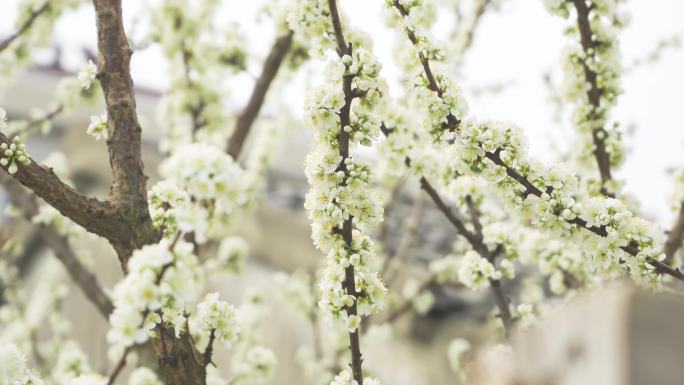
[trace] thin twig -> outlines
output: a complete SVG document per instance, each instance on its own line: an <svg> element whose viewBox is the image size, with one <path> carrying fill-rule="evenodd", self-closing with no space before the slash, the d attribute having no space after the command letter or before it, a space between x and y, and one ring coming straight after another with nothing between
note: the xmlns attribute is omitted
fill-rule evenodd
<svg viewBox="0 0 684 385"><path fill-rule="evenodd" d="M94 304L102 315L107 318L114 308L112 303L97 280L96 276L82 264L71 246L67 237L61 234L51 225L40 224L36 226L37 232L44 242L54 253L74 282L88 299ZM39 211L38 203L34 195L23 188L7 174L0 174L0 183L8 193L13 204L21 209L26 220L30 222Z"/></svg>
<svg viewBox="0 0 684 385"><path fill-rule="evenodd" d="M116 379L126 364L128 354L132 350L130 346L129 348L126 348L122 356L114 368L112 372L108 377L107 385L113 385Z"/></svg>
<svg viewBox="0 0 684 385"><path fill-rule="evenodd" d="M64 111L64 104L59 103L42 115L34 119L28 121L21 127L16 129L12 132L7 135L7 137L12 138L19 135L26 135L32 133L33 130L39 127L44 123L50 121L60 114Z"/></svg>
<svg viewBox="0 0 684 385"><path fill-rule="evenodd" d="M603 195L614 198L614 194L610 193L606 188L606 184L612 180L610 161L610 155L606 148L605 141L608 134L602 126L592 127L592 137L595 148L594 152L602 183L600 191ZM591 9L585 0L571 0L577 12L577 22L580 34L580 42L585 55L590 59L595 57L597 44L593 37L594 33L591 29L590 18L589 14ZM582 63L585 75L585 79L589 86L587 90L587 96L590 103L596 112L600 109L600 100L603 90L598 83L598 74L584 60Z"/></svg>
<svg viewBox="0 0 684 385"><path fill-rule="evenodd" d="M15 33L10 36L1 42L0 43L0 52L4 51L10 44L28 30L33 24L38 17L43 13L49 9L50 1L45 1L40 7L32 11L29 16Z"/></svg>
<svg viewBox="0 0 684 385"><path fill-rule="evenodd" d="M348 173L346 162L349 156L350 135L343 128L349 125L351 120L351 107L353 100L357 97L352 86L353 75L344 75L342 82L345 103L338 114L340 119L340 127L338 140L341 159L338 170L346 174ZM358 385L363 385L362 356L360 349L360 329L349 333L351 360L351 366L352 376ZM337 7L336 0L328 0L332 25L333 27L338 48L337 52L340 57L352 54L352 46L346 44ZM357 301L360 295L356 289L354 265L350 264L345 270L345 275L343 286L348 295L353 296L355 300L352 305L345 308L348 318L358 314L357 307ZM352 247L353 237L353 216L345 220L341 229L336 229L341 235L348 247Z"/></svg>
<svg viewBox="0 0 684 385"><path fill-rule="evenodd" d="M256 81L251 95L249 100L238 118L234 131L228 141L226 152L236 160L239 155L245 142L249 132L264 102L267 92L292 44L293 36L293 32L288 30L286 34L277 38L268 55L262 68L262 72Z"/></svg>
<svg viewBox="0 0 684 385"><path fill-rule="evenodd" d="M211 328L209 341L206 349L203 355L204 363L205 367L212 363L215 367L216 366L213 362L212 360L213 350L213 346L216 336L216 329L212 329Z"/></svg>

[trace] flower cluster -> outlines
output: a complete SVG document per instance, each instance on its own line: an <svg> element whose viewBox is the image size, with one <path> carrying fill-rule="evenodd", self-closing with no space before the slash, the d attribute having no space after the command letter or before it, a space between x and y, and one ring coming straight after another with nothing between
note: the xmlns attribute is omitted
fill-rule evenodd
<svg viewBox="0 0 684 385"><path fill-rule="evenodd" d="M97 73L97 68L95 64L90 60L82 65L78 74L78 79L83 89L89 89L96 77Z"/></svg>
<svg viewBox="0 0 684 385"><path fill-rule="evenodd" d="M200 143L193 143L181 146L161 165L160 171L163 176L173 182L181 189L185 191L197 202L215 205L214 210L220 213L229 214L246 201L245 193L242 187L242 169L234 162L232 158L219 148L208 144Z"/></svg>
<svg viewBox="0 0 684 385"><path fill-rule="evenodd" d="M3 142L0 146L0 165L7 167L7 171L11 174L15 174L18 170L18 165L30 165L31 160L25 146L17 135L9 144Z"/></svg>
<svg viewBox="0 0 684 385"><path fill-rule="evenodd" d="M574 106L573 117L575 125L580 133L579 160L583 165L591 164L598 146L602 146L607 153L612 167L619 166L624 156L624 151L620 142L620 134L615 127L609 128L607 122L609 109L615 105L618 96L621 92L620 81L621 66L618 42L615 28L621 26L620 16L616 9L616 1L593 1L588 4L583 0L576 4L578 22L573 22L567 33L575 40L564 51L563 67L565 76L564 87L566 100ZM547 7L552 13L559 14L565 18L569 17L568 6L569 2L547 2ZM617 186L613 183L603 187L614 194Z"/></svg>
<svg viewBox="0 0 684 385"><path fill-rule="evenodd" d="M165 180L156 184L148 193L148 201L150 213L153 223L156 228L161 230L163 235L168 238L172 237L179 231L186 233L193 233L197 243L202 243L206 240L209 212L202 206L194 203L188 194L184 191L180 189L176 183L170 180Z"/></svg>
<svg viewBox="0 0 684 385"><path fill-rule="evenodd" d="M435 45L430 38L427 27L431 24L432 18L424 16L430 13L430 7L418 0L402 1L395 7L394 1L386 0L387 6L398 11L390 13L395 19L393 25L403 29L409 37L412 44L407 47L409 60L403 61L404 70L412 76L412 89L417 105L427 113L423 115L423 124L436 139L440 139L440 134L445 130L454 130L461 118L467 114L467 105L460 89L452 80L445 75L446 71L438 70L435 65L444 58L443 49ZM433 67L429 73L423 70L423 63L431 62Z"/></svg>
<svg viewBox="0 0 684 385"><path fill-rule="evenodd" d="M195 140L207 143L225 143L231 132L225 128L234 125L225 107L226 92L224 79L231 73L244 70L246 66L245 38L238 33L238 28L232 23L217 24L212 22L219 6L219 1L195 1L181 0L170 2L163 2L152 8L152 29L151 40L160 44L164 54L168 58L169 66L170 87L159 103L158 120L165 129L165 136L161 144L162 151L172 152L178 147Z"/></svg>
<svg viewBox="0 0 684 385"><path fill-rule="evenodd" d="M0 380L2 384L15 385L42 385L43 381L34 374L27 366L27 359L15 345L9 344L0 345Z"/></svg>
<svg viewBox="0 0 684 385"><path fill-rule="evenodd" d="M287 20L289 28L294 31L300 36L302 41L311 41L310 46L317 51L318 54L322 54L328 49L335 47L335 38L332 32L333 30L329 15L329 10L327 1L323 0L307 0L305 1L295 1L291 2L291 8L287 14Z"/></svg>
<svg viewBox="0 0 684 385"><path fill-rule="evenodd" d="M321 295L320 305L336 317L345 316L345 323L350 331L356 331L360 320L356 315L343 312L355 305L360 315L368 315L378 310L382 296L386 290L378 274L370 269L375 255L373 243L367 233L382 219L382 207L377 204L376 194L371 187L371 171L368 165L357 160L349 153L355 144L369 145L379 134L380 121L374 112L387 86L379 77L380 65L367 48L369 42L361 34L349 33L353 50L330 61L327 71L330 81L316 90L307 102L307 119L316 132L316 146L307 159L306 174L312 189L307 193L305 205L312 223L312 237L317 248L327 255L327 263L320 283ZM301 20L295 10L290 19L303 24L299 28L306 30L322 28L330 34L327 5L317 0L306 0L299 3L298 10L305 10L310 19ZM353 283L347 282L348 272L352 272ZM323 51L330 46L319 47Z"/></svg>
<svg viewBox="0 0 684 385"><path fill-rule="evenodd" d="M203 340L213 335L216 340L222 343L225 347L229 347L237 341L239 330L236 319L236 311L234 307L226 302L219 300L219 294L215 292L207 294L201 302L197 306L197 311L192 320L193 326L193 334L198 335L204 335L200 338Z"/></svg>
<svg viewBox="0 0 684 385"><path fill-rule="evenodd" d="M108 138L107 123L107 113L105 112L100 115L91 116L89 125L87 128L87 134L92 136L98 141L102 139L106 140Z"/></svg>
<svg viewBox="0 0 684 385"><path fill-rule="evenodd" d="M474 251L468 251L461 259L459 262L458 277L460 282L467 287L476 290L483 290L489 286L489 280L500 280L502 276L501 271L496 270L493 264L478 254Z"/></svg>
<svg viewBox="0 0 684 385"><path fill-rule="evenodd" d="M507 201L526 220L557 235L561 235L585 244L585 256L593 261L593 266L606 275L614 275L616 271L627 271L636 279L648 284L658 284L659 277L649 262L662 259L657 232L649 223L637 217L619 201L606 198L586 198L581 195L578 178L561 166L548 168L527 156L524 139L519 128L511 124L499 122L462 121L455 129L445 123L443 118L436 117L428 127L443 126L441 131L435 132L436 146L453 153L457 158L453 166L459 174L478 175L497 186ZM395 2L389 2L389 6L403 16L420 6L420 2L410 1L406 6ZM432 93L432 97L440 97L444 91L428 83L422 87L424 96ZM427 121L435 113L429 108L423 108ZM405 29L411 43L415 44L411 30ZM418 53L418 58L427 62L428 58Z"/></svg>
<svg viewBox="0 0 684 385"><path fill-rule="evenodd" d="M526 220L555 234L578 240L585 245L584 252L597 270L609 276L620 270L628 269L634 278L645 278L645 282L658 283L654 269L646 262L662 259L657 232L653 225L635 216L619 200L608 198L586 198L581 195L578 178L562 166L546 169L539 163L528 158L525 153L520 128L502 122L487 122L481 123L469 122L463 125L454 149L461 157L461 164L456 166L463 173L477 173L500 188L509 204L517 208ZM635 253L624 252L629 245L639 250Z"/></svg>
<svg viewBox="0 0 684 385"><path fill-rule="evenodd" d="M91 371L87 356L83 352L74 341L70 341L67 343L63 344L60 348L56 363L51 374L52 378L60 385L68 385L76 378Z"/></svg>
<svg viewBox="0 0 684 385"><path fill-rule="evenodd" d="M110 329L107 335L107 340L117 348L128 347L144 342L149 338L150 331L158 324L162 322L175 328L177 335L186 330L186 307L195 301L199 290L199 278L196 273L197 259L192 252L193 248L191 244L178 240L175 244L164 238L159 244L148 245L134 252L128 263L128 275L113 288L112 297L115 309L110 316Z"/></svg>

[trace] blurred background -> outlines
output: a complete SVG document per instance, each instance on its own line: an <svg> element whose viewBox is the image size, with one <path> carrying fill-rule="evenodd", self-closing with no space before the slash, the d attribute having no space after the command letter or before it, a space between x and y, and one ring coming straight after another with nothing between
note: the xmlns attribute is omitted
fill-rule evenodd
<svg viewBox="0 0 684 385"><path fill-rule="evenodd" d="M284 140L278 146L260 206L239 218L238 233L248 242L250 250L246 271L238 276L225 274L210 284L230 301L239 302L248 291L258 287L270 306L271 316L266 326L266 345L275 348L279 362L273 384L294 384L303 374L294 354L301 344L311 344L311 335L302 317L280 301L272 281L276 271L313 270L322 257L311 245L309 225L302 204L308 187L302 170L311 139L308 129L300 122L306 91L322 81L320 61L313 60L291 75L268 99L261 113L269 121L283 108L290 113ZM557 111L554 103L561 81L560 56L566 41L562 31L567 22L546 12L541 0L499 0L499 5L486 11L475 32L473 44L457 74L473 114L483 118L513 121L525 129L533 155L549 163L561 159L572 147L574 132L567 111ZM629 151L626 162L616 175L641 204L643 215L665 227L673 220L669 197L673 188L667 169L683 165L684 129L680 115L684 93L684 52L676 42L684 38L684 2L677 0L631 0L622 7L632 18L621 36L624 92L611 116L621 124ZM392 336L364 348L367 365L389 384L452 384L445 352L447 341L460 335L478 339L479 327L492 307L488 296L453 290L437 293L436 307L424 317L406 317ZM35 108L44 108L52 101L60 78L74 75L85 61L96 58L96 36L93 8L88 4L67 13L56 24L52 46L37 51L35 63L4 88L0 101L11 119L30 118ZM106 147L102 141L95 142L84 133L91 115L100 114L103 106L90 109L82 108L56 118L50 135L33 137L28 146L38 160L57 150L65 152L77 189L106 196L110 176ZM157 119L159 98L168 87L168 64L158 46L141 44L133 56L132 70L144 140L144 159L151 186L157 180L156 167L160 160L159 143L164 132ZM238 111L246 102L256 76L276 33L270 20L259 16L267 2L228 0L221 8L220 18L241 28L252 54L248 59L246 71L231 78L225 85L231 96L224 107ZM346 0L339 3L354 25L374 36L375 50L392 90L399 90L399 73L393 59L395 33L384 26L382 11L384 1ZM95 368L106 371L105 323L75 288L64 304L81 340L90 350ZM453 236L442 215L426 200L421 214L419 230L407 256L421 264L449 251ZM90 255L103 286L111 287L120 277L117 259L106 243L96 239L82 239L76 248ZM415 189L409 186L400 196L387 219L387 249L396 249L401 237L402 224L411 214ZM25 273L39 276L40 269L61 269L54 261L42 257L45 252L37 238L29 233L23 257ZM134 47L150 26L139 16L150 1L123 1L128 33ZM17 0L3 0L0 10L0 40L14 31ZM440 12L434 32L438 40L449 40L458 17L455 12ZM0 192L0 210L7 205L7 197Z"/></svg>

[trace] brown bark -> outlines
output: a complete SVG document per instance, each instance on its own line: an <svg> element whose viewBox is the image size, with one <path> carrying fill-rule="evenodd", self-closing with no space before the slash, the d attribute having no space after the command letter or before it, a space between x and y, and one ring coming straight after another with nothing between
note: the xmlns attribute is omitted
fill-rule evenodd
<svg viewBox="0 0 684 385"><path fill-rule="evenodd" d="M109 137L107 141L113 178L113 184L110 191L110 199L113 205L117 207L120 219L126 226L125 232L110 234L110 240L118 252L122 264L126 263L132 251L148 244L157 242L160 236L153 226L148 209L146 186L146 178L141 157L141 127L137 118L132 80L130 74L130 62L131 52L123 27L121 0L94 0L97 21L99 69L98 74L104 93L108 115L108 131ZM198 358L198 353L187 332L176 338L173 330L160 325L156 328L157 336L152 341L158 361L167 385L204 385L206 381L206 374L203 363Z"/></svg>
<svg viewBox="0 0 684 385"><path fill-rule="evenodd" d="M152 224L147 205L146 177L143 170L141 155L141 128L137 118L132 78L130 74L130 59L132 53L123 28L121 0L94 0L96 15L98 39L98 58L99 62L98 75L103 91L107 108L108 120L108 138L107 142L113 179L109 200L117 210L119 222L125 224L124 231L111 231L108 237L117 251L122 264L125 264L132 251L146 244L156 242L159 237Z"/></svg>
<svg viewBox="0 0 684 385"><path fill-rule="evenodd" d="M353 75L344 75L342 84L345 101L339 113L340 120L339 143L339 152L342 159L337 169L348 175L346 161L349 157L350 135L343 129L350 124L351 105L355 96L352 86ZM349 332L349 347L351 355L351 367L352 377L359 385L363 385L363 379L362 366L363 360L360 348L360 332L357 328L354 332ZM340 57L352 54L352 47L346 43L343 33L336 2L335 0L328 0L332 24L338 48L337 52ZM343 286L348 295L354 296L355 300L353 304L345 309L348 317L358 316L357 301L359 296L355 284L355 271L354 266L350 264L345 270L345 278L343 282ZM341 229L335 229L343 238L350 249L353 241L353 216L345 220Z"/></svg>
<svg viewBox="0 0 684 385"><path fill-rule="evenodd" d="M62 235L51 225L40 224L36 226L36 230L43 241L54 253L58 260L62 263L70 277L105 318L113 311L113 304L100 285L95 275L84 266L77 257L66 236ZM0 182L9 194L12 203L21 209L25 218L30 222L33 217L39 213L38 203L33 195L24 189L15 181L6 174L0 174Z"/></svg>
<svg viewBox="0 0 684 385"><path fill-rule="evenodd" d="M30 164L19 166L18 171L12 176L20 183L31 190L62 214L89 231L106 238L114 229L115 224L107 218L116 217L116 209L107 201L103 201L82 195L60 180L53 170L40 165L31 159ZM0 133L0 143L11 144L7 137Z"/></svg>
<svg viewBox="0 0 684 385"><path fill-rule="evenodd" d="M249 132L264 102L267 92L292 44L293 36L293 31L288 31L285 35L279 36L274 43L265 61L260 75L255 84L249 100L247 104L239 116L234 130L227 144L227 153L236 159L239 155L245 142Z"/></svg>

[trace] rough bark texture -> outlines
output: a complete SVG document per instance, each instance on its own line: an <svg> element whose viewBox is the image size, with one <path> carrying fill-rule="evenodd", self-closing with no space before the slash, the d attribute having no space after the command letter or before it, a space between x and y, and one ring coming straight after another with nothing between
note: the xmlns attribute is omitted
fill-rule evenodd
<svg viewBox="0 0 684 385"><path fill-rule="evenodd" d="M126 263L132 251L141 247L159 241L159 234L154 229L148 210L146 182L141 155L141 128L136 115L133 84L130 74L130 64L131 52L123 27L121 0L94 0L97 21L99 70L98 76L102 86L107 107L109 137L107 141L113 178L109 199L117 209L120 219L124 224L125 231L110 233L109 238L117 251L122 264ZM173 331L161 326L157 328L158 337L152 340L158 361L167 385L204 385L206 381L203 363L197 359L197 351L186 333L177 339Z"/></svg>
<svg viewBox="0 0 684 385"><path fill-rule="evenodd" d="M292 44L293 35L292 31L288 31L288 33L277 38L268 55L263 66L261 74L257 80L249 100L247 104L238 118L234 131L229 140L227 146L227 153L236 159L239 155L252 125L256 118L264 102L267 92Z"/></svg>
<svg viewBox="0 0 684 385"><path fill-rule="evenodd" d="M130 48L124 31L121 4L121 0L94 0L96 15L98 42L98 77L102 86L107 108L108 120L108 138L107 142L113 179L109 200L117 209L121 221L127 225L124 232L110 232L109 238L119 255L121 261L124 265L132 251L146 244L157 241L159 236L154 229L147 206L146 177L144 173L141 154L141 127L137 118L132 78L130 74L130 60L132 52Z"/></svg>
<svg viewBox="0 0 684 385"><path fill-rule="evenodd" d="M201 355L194 346L187 333L178 338L175 337L173 329L169 329L162 327L156 327L157 336L152 339L153 344L160 368L162 372L166 385L194 385L205 384L206 372L206 366Z"/></svg>

